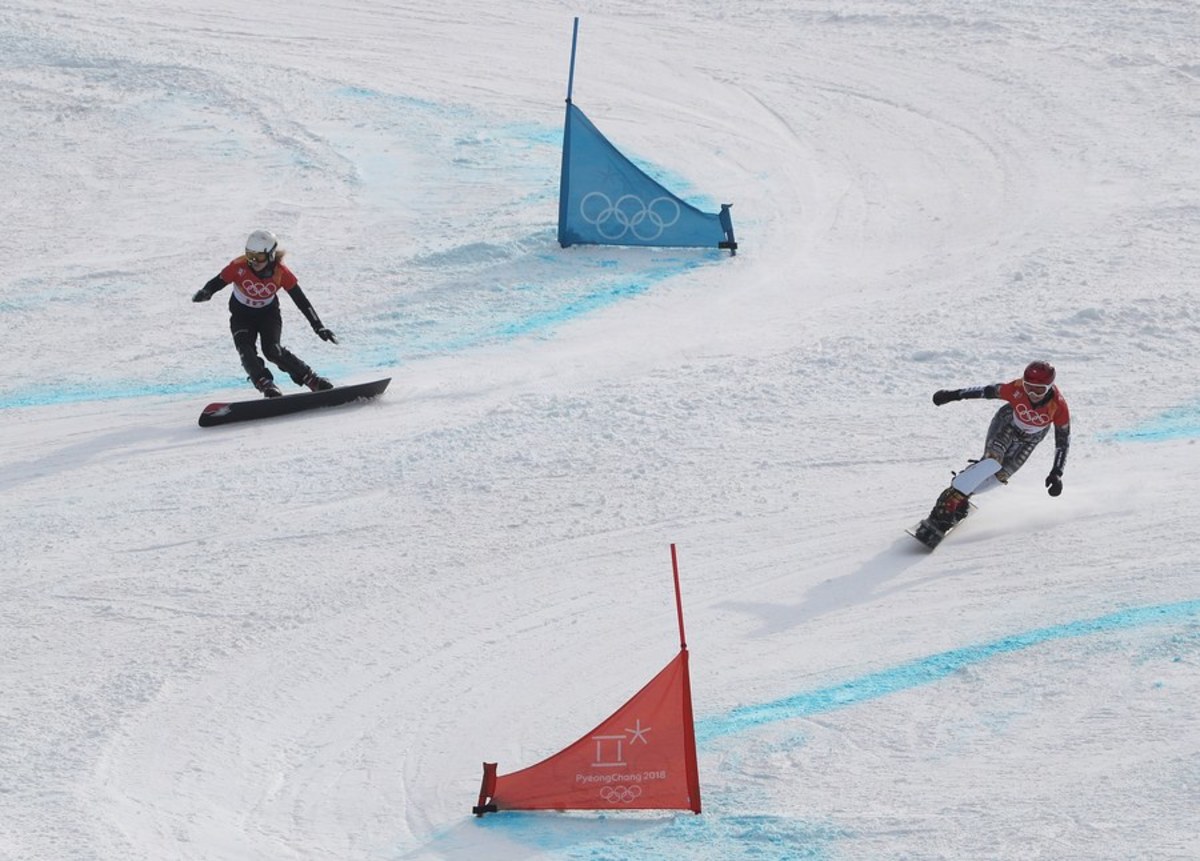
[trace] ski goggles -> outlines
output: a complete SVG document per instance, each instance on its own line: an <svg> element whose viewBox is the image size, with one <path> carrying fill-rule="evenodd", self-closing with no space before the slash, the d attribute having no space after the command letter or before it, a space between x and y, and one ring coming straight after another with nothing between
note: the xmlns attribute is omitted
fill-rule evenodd
<svg viewBox="0 0 1200 861"><path fill-rule="evenodd" d="M1023 386L1025 391L1031 400L1037 401L1045 398L1053 387L1053 384L1036 384L1026 381L1022 381Z"/></svg>
<svg viewBox="0 0 1200 861"><path fill-rule="evenodd" d="M266 263L269 256L267 252L258 252L246 251L245 256L248 262L256 265Z"/></svg>

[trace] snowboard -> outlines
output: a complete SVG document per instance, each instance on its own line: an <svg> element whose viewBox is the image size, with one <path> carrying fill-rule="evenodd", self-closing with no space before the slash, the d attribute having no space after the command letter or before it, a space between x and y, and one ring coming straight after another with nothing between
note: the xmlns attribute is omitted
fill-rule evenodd
<svg viewBox="0 0 1200 861"><path fill-rule="evenodd" d="M955 525L943 531L934 526L928 519L924 519L911 529L905 530L908 534L926 546L930 551L934 550L955 527Z"/></svg>
<svg viewBox="0 0 1200 861"><path fill-rule="evenodd" d="M261 398L246 401L209 403L199 416L199 426L206 427L285 415L317 408L336 406L360 400L373 398L384 392L390 382L390 377L370 382L337 387L323 391L305 392L273 398Z"/></svg>
<svg viewBox="0 0 1200 861"><path fill-rule="evenodd" d="M974 493L985 491L1001 483L993 478L1001 470L1001 464L993 458L986 458L970 464L967 468L957 473L951 483L959 491L969 496Z"/></svg>

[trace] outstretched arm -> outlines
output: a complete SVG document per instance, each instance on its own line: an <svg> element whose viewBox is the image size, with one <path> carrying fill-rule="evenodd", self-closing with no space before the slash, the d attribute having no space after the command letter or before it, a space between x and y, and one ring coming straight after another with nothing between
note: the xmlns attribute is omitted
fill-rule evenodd
<svg viewBox="0 0 1200 861"><path fill-rule="evenodd" d="M933 403L939 406L952 401L983 398L992 399L998 398L999 384L991 384L985 386L946 390L939 390L933 394Z"/></svg>
<svg viewBox="0 0 1200 861"><path fill-rule="evenodd" d="M308 320L315 333L323 340L332 342L336 344L337 340L333 332L323 325L317 313L298 284L287 291L294 302Z"/></svg>
<svg viewBox="0 0 1200 861"><path fill-rule="evenodd" d="M227 284L222 279L220 275L213 278L208 282L198 291L193 295L193 302L205 302L210 300L214 294L224 288Z"/></svg>

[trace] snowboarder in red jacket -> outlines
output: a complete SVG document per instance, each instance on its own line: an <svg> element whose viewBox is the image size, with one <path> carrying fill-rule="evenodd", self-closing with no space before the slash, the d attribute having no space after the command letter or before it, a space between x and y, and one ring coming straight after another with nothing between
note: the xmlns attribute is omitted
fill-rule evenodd
<svg viewBox="0 0 1200 861"><path fill-rule="evenodd" d="M229 283L234 287L229 303L231 333L243 367L254 385L265 397L278 397L282 394L257 349L259 339L266 358L287 373L296 384L317 391L333 388L331 383L281 344L282 322L277 294L281 289L289 295L322 340L337 344L335 334L325 327L299 285L296 276L282 261L284 254L275 235L267 230L256 230L247 238L245 254L234 259L216 276L204 285L193 297L193 302L205 302Z"/></svg>
<svg viewBox="0 0 1200 861"><path fill-rule="evenodd" d="M940 390L933 394L933 403L939 406L952 401L982 398L1006 401L995 414L988 429L983 459L992 459L1001 465L994 478L1004 484L1023 465L1036 446L1046 437L1052 426L1055 432L1055 454L1052 468L1044 482L1049 494L1056 497L1063 491L1062 478L1069 447L1070 429L1068 404L1055 384L1056 371L1052 365L1044 361L1033 361L1027 365L1022 376L1009 382L962 389ZM968 496L952 486L943 491L928 520L943 530L954 525L968 514Z"/></svg>

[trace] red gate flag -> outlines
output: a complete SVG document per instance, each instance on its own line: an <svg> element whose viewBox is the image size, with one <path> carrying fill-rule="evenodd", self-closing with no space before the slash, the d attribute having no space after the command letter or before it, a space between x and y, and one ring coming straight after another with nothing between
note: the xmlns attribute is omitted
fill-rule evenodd
<svg viewBox="0 0 1200 861"><path fill-rule="evenodd" d="M507 809L586 809L688 809L700 814L701 807L688 669L688 652L684 648L661 672L615 713L569 747L535 765L507 775L496 776L496 763L485 763L479 803L472 811L477 815Z"/></svg>
<svg viewBox="0 0 1200 861"><path fill-rule="evenodd" d="M497 763L485 763L478 804L472 810L477 816L502 810L688 809L699 815L701 806L687 648L684 632L675 544L671 544L681 648L679 654L644 687L607 719L573 744L537 764L504 776L497 776Z"/></svg>

